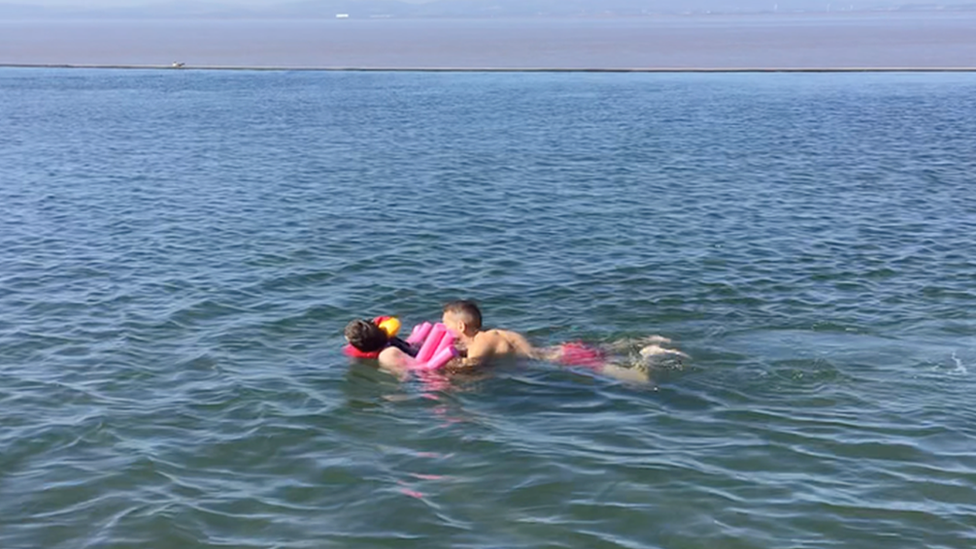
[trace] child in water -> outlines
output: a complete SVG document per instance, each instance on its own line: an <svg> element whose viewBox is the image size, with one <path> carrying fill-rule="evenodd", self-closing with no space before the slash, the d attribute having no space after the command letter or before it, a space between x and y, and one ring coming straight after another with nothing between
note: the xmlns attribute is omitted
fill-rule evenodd
<svg viewBox="0 0 976 549"><path fill-rule="evenodd" d="M389 326L391 317L378 317L373 320L357 319L350 321L345 328L344 335L349 347L345 350L348 355L363 358L377 358L381 351L388 347L397 349L406 355L412 357L416 356L417 350L405 341L395 335L396 329Z"/></svg>

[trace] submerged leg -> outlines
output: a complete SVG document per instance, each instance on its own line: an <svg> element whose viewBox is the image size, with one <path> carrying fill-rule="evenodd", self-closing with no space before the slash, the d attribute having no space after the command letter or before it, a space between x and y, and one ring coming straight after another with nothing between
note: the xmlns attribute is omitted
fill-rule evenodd
<svg viewBox="0 0 976 549"><path fill-rule="evenodd" d="M602 374L622 381L645 384L650 382L649 370L645 368L625 367L607 363L598 372Z"/></svg>
<svg viewBox="0 0 976 549"><path fill-rule="evenodd" d="M686 358L690 357L687 354L675 349L670 349L662 347L656 344L648 345L640 349L639 353L641 357L648 358L653 356L666 355L672 355Z"/></svg>

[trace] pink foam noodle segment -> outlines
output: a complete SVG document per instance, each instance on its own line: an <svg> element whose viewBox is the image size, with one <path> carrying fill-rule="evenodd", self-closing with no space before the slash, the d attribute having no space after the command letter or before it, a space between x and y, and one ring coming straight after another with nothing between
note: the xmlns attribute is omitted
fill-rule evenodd
<svg viewBox="0 0 976 549"><path fill-rule="evenodd" d="M446 330L432 356L436 356L440 353L446 348L453 348L454 343L455 339L454 335L448 330Z"/></svg>
<svg viewBox="0 0 976 549"><path fill-rule="evenodd" d="M412 369L429 371L438 369L442 367L459 353L454 346L455 337L449 330L445 330L441 336L431 357L425 362L416 361ZM428 339L429 342L434 336Z"/></svg>
<svg viewBox="0 0 976 549"><path fill-rule="evenodd" d="M424 322L415 326L414 327L410 335L405 342L412 346L422 344L426 339L430 333L433 326L430 322Z"/></svg>
<svg viewBox="0 0 976 549"><path fill-rule="evenodd" d="M423 364L430 360L434 354L442 338L446 331L446 327L441 323L434 325L419 351L416 357L416 362Z"/></svg>
<svg viewBox="0 0 976 549"><path fill-rule="evenodd" d="M425 363L418 364L417 369L428 370L435 370L441 368L458 354L458 351L451 345L443 348L428 361Z"/></svg>

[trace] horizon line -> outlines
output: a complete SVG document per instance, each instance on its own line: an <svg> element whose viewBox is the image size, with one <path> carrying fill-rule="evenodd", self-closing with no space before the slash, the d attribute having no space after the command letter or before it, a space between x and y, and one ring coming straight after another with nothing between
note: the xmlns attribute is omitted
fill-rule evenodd
<svg viewBox="0 0 976 549"><path fill-rule="evenodd" d="M14 63L0 63L0 68L26 69L35 68L50 69L157 70L180 71L312 71L331 72L523 72L636 73L770 73L774 72L797 73L910 72L976 72L976 66L942 67L896 66L869 67L718 67L515 67L378 67L356 66L254 66L220 65L97 64Z"/></svg>

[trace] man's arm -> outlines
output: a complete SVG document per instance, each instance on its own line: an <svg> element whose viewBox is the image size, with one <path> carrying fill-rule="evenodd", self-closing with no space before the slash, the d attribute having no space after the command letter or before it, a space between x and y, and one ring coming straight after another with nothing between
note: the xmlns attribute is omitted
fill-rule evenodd
<svg viewBox="0 0 976 549"><path fill-rule="evenodd" d="M539 350L535 349L524 336L516 332L509 331L505 333L506 338L513 349L516 355L536 359L540 358L541 354Z"/></svg>
<svg viewBox="0 0 976 549"><path fill-rule="evenodd" d="M458 360L454 365L461 368L474 368L485 364L494 354L495 347L497 344L496 338L485 335L477 338L469 344L466 350L466 356Z"/></svg>

